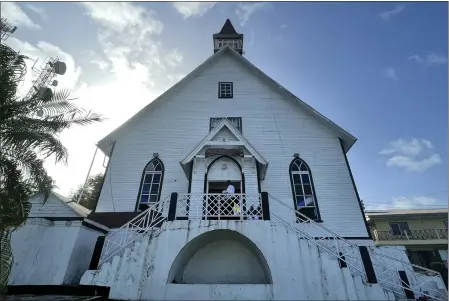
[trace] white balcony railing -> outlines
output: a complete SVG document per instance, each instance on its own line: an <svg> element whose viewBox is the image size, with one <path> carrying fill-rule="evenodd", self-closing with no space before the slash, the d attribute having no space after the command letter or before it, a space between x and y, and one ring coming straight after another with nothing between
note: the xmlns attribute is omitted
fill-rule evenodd
<svg viewBox="0 0 449 301"><path fill-rule="evenodd" d="M192 220L196 219L213 220L262 220L263 216L262 213L261 194L255 194L251 195L245 194L180 194L178 197L176 209L176 219L188 219Z"/></svg>
<svg viewBox="0 0 449 301"><path fill-rule="evenodd" d="M448 240L448 229L426 229L424 230L401 230L400 233L394 233L391 231L382 231L374 230L374 236L377 241L394 240L434 240L443 239Z"/></svg>

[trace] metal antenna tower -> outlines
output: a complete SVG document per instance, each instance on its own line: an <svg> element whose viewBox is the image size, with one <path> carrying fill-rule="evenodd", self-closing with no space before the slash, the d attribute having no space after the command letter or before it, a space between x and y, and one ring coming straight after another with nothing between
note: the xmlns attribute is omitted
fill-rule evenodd
<svg viewBox="0 0 449 301"><path fill-rule="evenodd" d="M3 41L4 41L12 34L17 30L17 26L13 26L10 22L9 24L5 18L0 18L0 40Z"/></svg>

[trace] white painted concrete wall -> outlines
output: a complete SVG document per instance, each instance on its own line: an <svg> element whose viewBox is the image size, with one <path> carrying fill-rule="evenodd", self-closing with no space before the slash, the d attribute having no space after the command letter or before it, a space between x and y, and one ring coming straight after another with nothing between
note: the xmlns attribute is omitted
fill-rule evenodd
<svg viewBox="0 0 449 301"><path fill-rule="evenodd" d="M34 219L29 219L24 226L13 232L11 236L11 242L14 259L14 263L8 284L13 285L48 285L77 284L80 278L87 269L90 262L96 238L100 233L81 226L81 221L59 221L51 222L45 219L36 218Z"/></svg>
<svg viewBox="0 0 449 301"><path fill-rule="evenodd" d="M179 300L181 295L193 300L333 300L386 300L386 296L379 285L364 285L360 277L353 277L348 269L340 269L337 260L326 253L319 252L316 246L306 240L298 239L298 235L284 227L274 225L266 221L175 221L164 224L161 232L150 240L147 235L125 250L121 256L114 256L111 262L104 263L99 271L87 271L81 280L81 284L111 286L110 298L122 300ZM196 254L190 263L200 264L199 258L203 257L203 264L211 265L220 270L233 259L235 260L235 253L242 253L240 247L235 247L231 254L224 252L217 255L222 257L201 256L209 247L205 242L198 243L203 236L199 235L220 229L229 229L243 235L243 240L253 244L262 255L271 273L272 284L172 284L170 277L174 275L177 267L183 267L189 257L188 254ZM195 275L197 281L206 275L210 275L211 271L202 269L206 274ZM185 256L184 261L179 259L178 255ZM207 246L201 252L201 246ZM199 244L188 244L193 241Z"/></svg>
<svg viewBox="0 0 449 301"><path fill-rule="evenodd" d="M64 283L69 284L78 284L82 276L86 270L88 270L97 239L102 233L98 231L90 229L82 225L79 229L78 235L73 249L64 279Z"/></svg>
<svg viewBox="0 0 449 301"><path fill-rule="evenodd" d="M29 219L25 225L12 233L11 240L12 250L14 258L14 262L9 281L9 285L59 285L63 283L68 264L78 235L79 227L80 222L72 222L72 226L67 226L65 221L60 222L56 221L52 226L50 221L42 219Z"/></svg>
<svg viewBox="0 0 449 301"><path fill-rule="evenodd" d="M114 200L115 211L134 211L143 168L152 157L152 153L158 152L165 167L165 175L162 191L162 197L169 196L171 192L188 193L188 180L178 163L209 133L209 117L228 116L242 117L243 136L270 162L265 179L261 184L262 191L266 191L280 199L289 206L293 207L293 202L288 169L294 153L299 153L310 167L315 185L317 199L324 225L342 236L364 237L368 235L346 164L337 136L322 123L276 92L238 62L225 54L189 84L133 121L117 141L97 208L97 212L114 211L112 196ZM234 81L234 99L217 99L217 85L219 81ZM201 180L192 183L192 189L201 189ZM201 163L196 169L200 175Z"/></svg>

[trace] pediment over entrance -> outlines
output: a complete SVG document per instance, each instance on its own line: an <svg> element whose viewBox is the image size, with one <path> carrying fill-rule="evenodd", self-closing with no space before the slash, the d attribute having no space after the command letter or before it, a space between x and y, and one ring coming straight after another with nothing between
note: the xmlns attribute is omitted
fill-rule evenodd
<svg viewBox="0 0 449 301"><path fill-rule="evenodd" d="M225 118L217 124L214 128L180 163L188 178L190 176L191 162L197 156L202 155L207 157L212 156L225 155L237 157L241 157L245 156L245 153L254 158L259 166L260 175L263 180L268 163L239 131L233 127L231 123Z"/></svg>

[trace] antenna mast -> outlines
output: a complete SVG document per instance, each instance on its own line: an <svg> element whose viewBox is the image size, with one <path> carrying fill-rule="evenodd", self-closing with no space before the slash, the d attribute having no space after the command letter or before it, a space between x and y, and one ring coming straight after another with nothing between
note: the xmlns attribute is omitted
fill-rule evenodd
<svg viewBox="0 0 449 301"><path fill-rule="evenodd" d="M6 19L4 18L0 18L0 40L3 41L4 41L11 36L10 35L14 33L17 29L17 26L13 26L12 24L8 23Z"/></svg>

